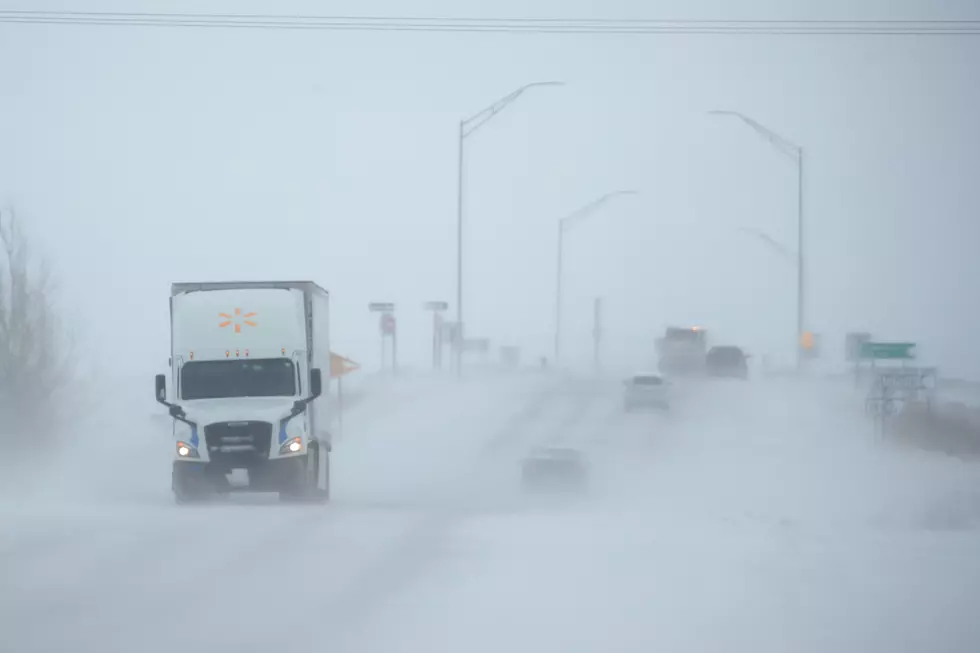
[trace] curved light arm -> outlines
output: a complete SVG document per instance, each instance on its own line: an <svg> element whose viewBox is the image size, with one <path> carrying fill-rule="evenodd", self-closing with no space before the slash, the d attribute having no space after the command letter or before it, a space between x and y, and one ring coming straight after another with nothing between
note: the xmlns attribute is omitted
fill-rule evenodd
<svg viewBox="0 0 980 653"><path fill-rule="evenodd" d="M759 239L783 257L795 265L799 265L799 258L797 254L787 247L780 243L764 232L756 229L744 228L739 228L740 232L753 236Z"/></svg>
<svg viewBox="0 0 980 653"><path fill-rule="evenodd" d="M627 195L635 195L639 192L635 190L620 190L607 193L592 201L564 217L559 220L560 229L564 231L573 226L585 218L600 206L615 197Z"/></svg>
<svg viewBox="0 0 980 653"><path fill-rule="evenodd" d="M547 86L562 86L564 82L554 81L545 81L543 82L533 82L525 85L515 90L494 102L486 108L467 118L462 121L462 135L464 138L474 132L486 123L521 96L524 92L531 88Z"/></svg>
<svg viewBox="0 0 980 653"><path fill-rule="evenodd" d="M736 117L742 121L786 155L795 158L801 157L802 148L798 145L773 131L751 118L737 111L723 110L714 110L709 112L709 115Z"/></svg>

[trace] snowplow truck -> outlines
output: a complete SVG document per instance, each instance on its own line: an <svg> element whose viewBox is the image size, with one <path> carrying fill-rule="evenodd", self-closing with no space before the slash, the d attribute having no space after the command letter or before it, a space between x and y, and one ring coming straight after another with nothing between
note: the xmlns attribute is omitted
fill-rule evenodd
<svg viewBox="0 0 980 653"><path fill-rule="evenodd" d="M695 376L704 375L706 368L707 342L707 333L699 327L667 327L664 336L657 339L656 344L659 371L666 376Z"/></svg>

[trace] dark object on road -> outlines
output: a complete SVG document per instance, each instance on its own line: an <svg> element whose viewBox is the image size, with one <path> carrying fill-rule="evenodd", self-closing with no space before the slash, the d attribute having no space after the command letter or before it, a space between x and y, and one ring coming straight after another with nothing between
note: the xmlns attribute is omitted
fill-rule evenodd
<svg viewBox="0 0 980 653"><path fill-rule="evenodd" d="M715 346L708 351L706 358L707 369L710 376L748 379L748 366L747 361L748 357L738 346Z"/></svg>
<svg viewBox="0 0 980 653"><path fill-rule="evenodd" d="M529 491L583 491L588 484L588 468L583 455L576 449L565 447L543 447L532 452L525 460L522 467L522 486Z"/></svg>

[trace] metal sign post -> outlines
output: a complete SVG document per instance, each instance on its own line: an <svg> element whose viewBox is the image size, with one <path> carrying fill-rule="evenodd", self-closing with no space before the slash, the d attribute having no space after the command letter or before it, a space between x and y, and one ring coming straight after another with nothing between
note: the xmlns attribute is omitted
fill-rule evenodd
<svg viewBox="0 0 980 653"><path fill-rule="evenodd" d="M448 303L441 301L430 301L423 304L423 309L433 313L432 355L433 370L440 370L442 361L443 319L441 314L448 309Z"/></svg>
<svg viewBox="0 0 980 653"><path fill-rule="evenodd" d="M391 367L393 372L397 371L397 324L394 315L386 312L381 314L380 322L380 326L382 337L383 348L386 337L390 337L392 341L392 354Z"/></svg>
<svg viewBox="0 0 980 653"><path fill-rule="evenodd" d="M394 316L395 304L388 302L373 302L369 304L369 311L374 312L381 313L379 324L381 335L381 369L384 370L386 357L386 339L390 336L392 340L392 371L397 372L397 332L396 321Z"/></svg>
<svg viewBox="0 0 980 653"><path fill-rule="evenodd" d="M356 362L339 355L332 352L330 354L330 375L337 380L337 420L338 436L343 438L344 416L344 410L343 377L350 373L359 369L359 365Z"/></svg>

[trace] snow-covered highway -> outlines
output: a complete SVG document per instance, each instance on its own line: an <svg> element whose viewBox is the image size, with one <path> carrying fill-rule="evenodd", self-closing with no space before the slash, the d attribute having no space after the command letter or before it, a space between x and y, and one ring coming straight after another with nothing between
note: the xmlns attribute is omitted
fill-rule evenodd
<svg viewBox="0 0 980 653"><path fill-rule="evenodd" d="M955 459L898 448L879 441L845 392L793 381L680 384L671 414L623 414L617 383L529 375L394 386L352 409L333 457L334 499L328 506L284 506L260 496L189 508L171 505L164 451L135 437L123 488L100 473L72 474L73 486L0 505L0 651L117 651L334 651L368 653L456 651L822 651L980 651L980 627L971 615L980 595L980 471ZM518 491L519 462L534 445L570 443L587 453L593 478L588 497L562 502L531 500Z"/></svg>

